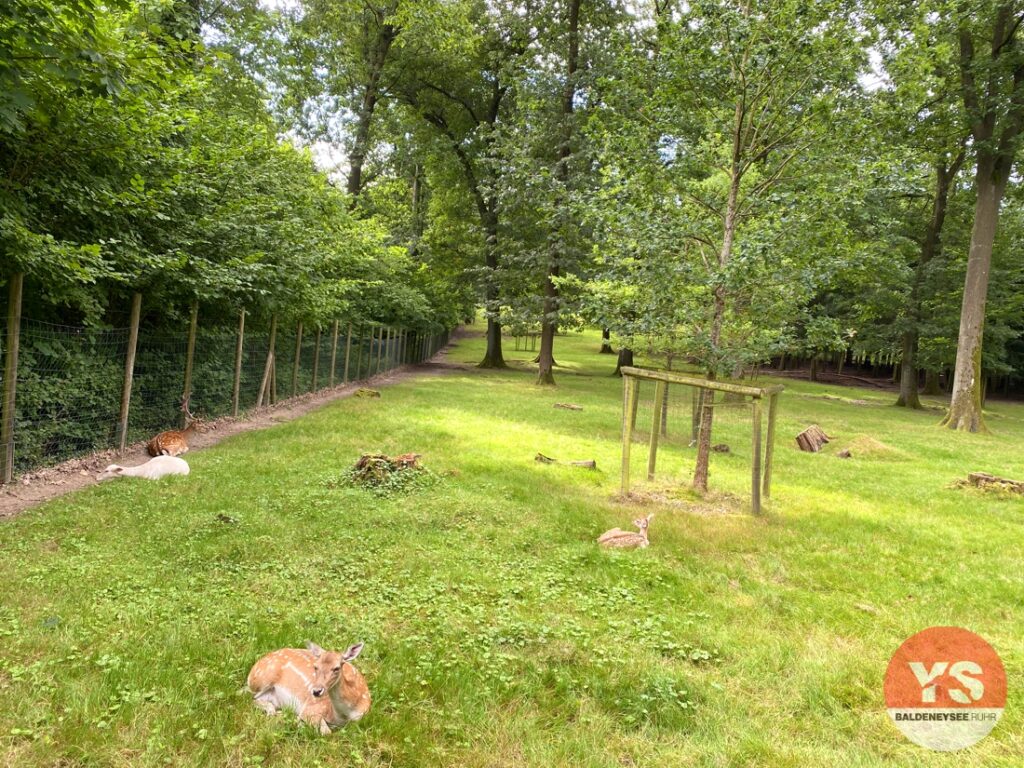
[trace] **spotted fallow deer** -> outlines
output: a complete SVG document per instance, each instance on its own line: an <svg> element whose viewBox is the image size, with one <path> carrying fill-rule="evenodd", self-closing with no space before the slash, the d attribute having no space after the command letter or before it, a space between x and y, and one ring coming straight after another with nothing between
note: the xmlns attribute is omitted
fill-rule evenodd
<svg viewBox="0 0 1024 768"><path fill-rule="evenodd" d="M148 442L147 451L150 456L179 456L189 450L188 441L194 431L201 428L202 422L189 411L188 404L188 399L184 399L181 409L186 415L186 427L182 430L169 430L159 433Z"/></svg>
<svg viewBox="0 0 1024 768"><path fill-rule="evenodd" d="M370 692L363 676L351 663L361 652L364 643L353 645L343 653L326 651L311 641L305 649L281 649L263 656L252 668L247 679L248 690L253 694L255 704L272 716L284 707L294 711L300 719L316 728L325 735L349 722L359 720L369 711L371 702Z"/></svg>
<svg viewBox="0 0 1024 768"><path fill-rule="evenodd" d="M643 548L649 546L648 529L650 521L654 516L653 512L645 517L633 521L638 528L639 532L624 531L618 528L611 529L600 536L597 541L600 545L610 548Z"/></svg>

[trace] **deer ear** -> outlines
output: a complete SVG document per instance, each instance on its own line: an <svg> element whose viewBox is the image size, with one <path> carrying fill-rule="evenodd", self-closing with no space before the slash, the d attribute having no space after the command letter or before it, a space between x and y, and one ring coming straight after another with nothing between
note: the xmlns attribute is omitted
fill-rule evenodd
<svg viewBox="0 0 1024 768"><path fill-rule="evenodd" d="M307 641L306 646L308 651L310 651L315 659L320 657L324 651L319 645L310 641Z"/></svg>
<svg viewBox="0 0 1024 768"><path fill-rule="evenodd" d="M118 465L112 465L108 470L113 472L119 475L123 474L125 467Z"/></svg>
<svg viewBox="0 0 1024 768"><path fill-rule="evenodd" d="M364 647L364 643L361 642L352 646L344 653L343 657L344 661L350 662L357 658Z"/></svg>

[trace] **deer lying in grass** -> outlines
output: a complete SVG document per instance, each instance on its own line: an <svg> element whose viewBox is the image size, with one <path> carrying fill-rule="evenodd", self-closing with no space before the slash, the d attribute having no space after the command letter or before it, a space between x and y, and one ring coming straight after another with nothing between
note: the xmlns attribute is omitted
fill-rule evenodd
<svg viewBox="0 0 1024 768"><path fill-rule="evenodd" d="M202 422L191 413L188 408L188 399L184 399L181 409L186 414L186 427L182 430L168 430L160 433L150 440L146 447L150 456L177 456L189 451L188 440L194 431L201 428Z"/></svg>
<svg viewBox="0 0 1024 768"><path fill-rule="evenodd" d="M189 465L182 459L171 456L157 456L143 464L133 467L126 467L112 463L98 475L97 480L101 481L116 477L131 476L155 480L168 475L188 475L190 471Z"/></svg>
<svg viewBox="0 0 1024 768"><path fill-rule="evenodd" d="M263 656L252 668L247 679L247 686L257 706L272 716L282 708L292 709L301 720L319 729L321 734L326 735L334 729L361 718L369 711L371 702L370 693L364 677L351 663L361 652L364 643L353 645L343 653L326 651L311 641L305 649L282 649Z"/></svg>
<svg viewBox="0 0 1024 768"><path fill-rule="evenodd" d="M655 514L652 513L643 518L632 521L639 528L638 532L624 531L618 528L611 529L600 536L597 541L600 545L610 548L644 548L649 546L648 529L650 521Z"/></svg>

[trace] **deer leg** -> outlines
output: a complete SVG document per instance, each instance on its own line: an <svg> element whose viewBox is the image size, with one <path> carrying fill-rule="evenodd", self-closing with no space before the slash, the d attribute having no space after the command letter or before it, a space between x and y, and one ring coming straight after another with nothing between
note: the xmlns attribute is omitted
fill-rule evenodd
<svg viewBox="0 0 1024 768"><path fill-rule="evenodd" d="M280 709L272 687L258 693L254 697L254 703L258 707L271 716L276 715Z"/></svg>

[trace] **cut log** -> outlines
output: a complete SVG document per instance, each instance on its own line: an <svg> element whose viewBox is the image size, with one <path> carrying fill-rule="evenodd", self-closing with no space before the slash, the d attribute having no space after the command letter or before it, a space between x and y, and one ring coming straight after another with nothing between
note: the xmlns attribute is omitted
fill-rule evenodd
<svg viewBox="0 0 1024 768"><path fill-rule="evenodd" d="M578 460L565 462L569 465L592 469L596 469L596 460ZM541 453L537 453L535 457L535 461L540 463L551 464L560 463L557 459L545 455Z"/></svg>
<svg viewBox="0 0 1024 768"><path fill-rule="evenodd" d="M800 450L807 452L818 452L824 444L829 443L829 438L818 425L812 425L796 436L796 441Z"/></svg>
<svg viewBox="0 0 1024 768"><path fill-rule="evenodd" d="M968 474L968 482L977 487L988 489L995 489L1008 491L1020 494L1024 494L1024 482L996 476L982 472L973 472Z"/></svg>
<svg viewBox="0 0 1024 768"><path fill-rule="evenodd" d="M723 443L712 446L711 450L715 452L722 453L730 453L730 447L726 444Z"/></svg>
<svg viewBox="0 0 1024 768"><path fill-rule="evenodd" d="M355 396L360 397L376 398L380 398L381 396L379 391L368 388L360 388L355 392Z"/></svg>

